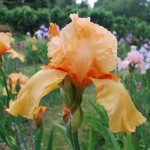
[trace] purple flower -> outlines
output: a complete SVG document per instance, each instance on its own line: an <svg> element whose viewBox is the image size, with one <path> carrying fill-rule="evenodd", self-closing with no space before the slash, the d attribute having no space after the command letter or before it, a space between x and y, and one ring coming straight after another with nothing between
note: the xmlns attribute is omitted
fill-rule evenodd
<svg viewBox="0 0 150 150"><path fill-rule="evenodd" d="M128 44L131 44L132 43L132 39L133 35L131 34L130 34L125 38L127 39L125 39Z"/></svg>
<svg viewBox="0 0 150 150"><path fill-rule="evenodd" d="M43 25L41 25L40 28L40 30L45 30L46 27Z"/></svg>

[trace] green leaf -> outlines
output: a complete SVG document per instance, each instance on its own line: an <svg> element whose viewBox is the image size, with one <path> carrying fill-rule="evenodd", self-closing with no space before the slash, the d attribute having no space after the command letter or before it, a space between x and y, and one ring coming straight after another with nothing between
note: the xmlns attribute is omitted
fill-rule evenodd
<svg viewBox="0 0 150 150"><path fill-rule="evenodd" d="M106 111L101 107L103 106L97 105L90 100L89 101L89 102L91 105L96 111L97 112L104 123L105 124L109 123L108 122L108 117Z"/></svg>
<svg viewBox="0 0 150 150"><path fill-rule="evenodd" d="M53 132L54 134L54 126L50 132L50 136L48 144L48 146L47 150L52 150L53 148L54 135Z"/></svg>
<svg viewBox="0 0 150 150"><path fill-rule="evenodd" d="M89 102L91 105L95 110L100 117L101 118L97 117L96 117L90 112L86 110L84 110L85 118L84 116L84 121L92 127L91 130L96 131L98 134L99 132L101 136L105 141L105 149L108 149L111 145L111 149L118 150L120 150L120 147L116 140L115 136L110 132L107 126L108 126L108 118L105 111L100 107L89 100ZM111 142L113 144L110 144L110 140Z"/></svg>
<svg viewBox="0 0 150 150"><path fill-rule="evenodd" d="M18 150L19 149L17 145L17 143L14 137L10 135L8 131L4 128L4 127L0 122L0 136L5 143L12 149L14 150Z"/></svg>
<svg viewBox="0 0 150 150"><path fill-rule="evenodd" d="M88 150L94 150L93 144L93 140L92 129L91 131L90 129L89 134L88 146Z"/></svg>
<svg viewBox="0 0 150 150"><path fill-rule="evenodd" d="M59 129L59 131L64 137L65 138L69 145L69 150L73 150L73 146L72 146L71 142L66 133L66 129L62 126L56 123L54 124L56 125L55 128Z"/></svg>
<svg viewBox="0 0 150 150"><path fill-rule="evenodd" d="M35 141L35 149L37 150L41 150L41 145L43 134L43 124L42 124L39 131L36 136Z"/></svg>
<svg viewBox="0 0 150 150"><path fill-rule="evenodd" d="M106 130L110 138L113 145L114 150L120 150L120 146L118 145L114 136L109 130L109 129L105 127Z"/></svg>
<svg viewBox="0 0 150 150"><path fill-rule="evenodd" d="M125 136L124 139L124 148L122 149L126 150L130 149L134 149L134 147L132 139L132 135L127 135L129 136Z"/></svg>

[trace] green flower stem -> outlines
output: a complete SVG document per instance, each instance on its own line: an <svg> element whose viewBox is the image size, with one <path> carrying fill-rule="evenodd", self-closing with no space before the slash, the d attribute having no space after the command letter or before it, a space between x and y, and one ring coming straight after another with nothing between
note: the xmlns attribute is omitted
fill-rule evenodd
<svg viewBox="0 0 150 150"><path fill-rule="evenodd" d="M82 99L83 89L79 88L76 88L76 92L75 103L79 105L80 106L82 102Z"/></svg>
<svg viewBox="0 0 150 150"><path fill-rule="evenodd" d="M67 127L67 130L69 134L68 134L73 147L73 150L80 150L80 146L78 138L78 130L80 127L82 123L83 119L83 115L82 108L80 106L76 105L74 105L75 108L72 107L72 112L75 112L71 114L73 115L72 116L69 123L66 127Z"/></svg>
<svg viewBox="0 0 150 150"><path fill-rule="evenodd" d="M72 142L73 146L73 149L76 150L80 150L80 147L78 137L78 130L74 133L72 133L72 137L73 143Z"/></svg>
<svg viewBox="0 0 150 150"><path fill-rule="evenodd" d="M132 96L133 92L133 73L130 73L130 93L132 98L133 98L133 94Z"/></svg>
<svg viewBox="0 0 150 150"><path fill-rule="evenodd" d="M82 102L82 97L83 91L84 89L80 87L76 87L72 82L70 78L66 77L63 82L60 89L61 96L64 103L68 108L68 112L66 111L63 117L63 118L65 124L68 137L70 140L72 144L73 150L80 150L80 146L78 138L78 130L80 127L82 123L83 119L83 114L81 106L80 106Z"/></svg>

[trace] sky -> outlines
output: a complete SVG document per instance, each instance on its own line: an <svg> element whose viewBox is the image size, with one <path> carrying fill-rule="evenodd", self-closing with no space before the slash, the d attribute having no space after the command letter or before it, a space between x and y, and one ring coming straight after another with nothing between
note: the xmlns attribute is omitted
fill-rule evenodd
<svg viewBox="0 0 150 150"><path fill-rule="evenodd" d="M98 1L96 0L87 0L89 5L92 7L94 6L94 2ZM77 3L81 3L82 0L76 0Z"/></svg>

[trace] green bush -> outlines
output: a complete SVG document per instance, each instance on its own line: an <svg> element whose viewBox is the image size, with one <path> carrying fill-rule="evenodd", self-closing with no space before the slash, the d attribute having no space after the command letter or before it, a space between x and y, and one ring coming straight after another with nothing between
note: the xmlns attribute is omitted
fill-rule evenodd
<svg viewBox="0 0 150 150"><path fill-rule="evenodd" d="M9 25L10 12L7 8L3 7L1 8L0 9L0 23L7 25Z"/></svg>
<svg viewBox="0 0 150 150"><path fill-rule="evenodd" d="M6 7L0 8L0 23L8 25L10 25L16 33L24 33L29 32L33 34L39 27L40 26L43 24L48 26L51 19L51 17L48 9L39 9L36 11L32 9L28 6L25 6L21 7L17 7L11 10L7 10L9 9L5 8Z"/></svg>
<svg viewBox="0 0 150 150"><path fill-rule="evenodd" d="M146 31L148 26L146 22L144 21L140 22L138 22L135 27L135 32L134 33L136 36L146 38L147 36L147 35ZM149 30L149 32L150 32L150 31Z"/></svg>
<svg viewBox="0 0 150 150"><path fill-rule="evenodd" d="M25 55L26 63L29 64L37 64L41 63L47 65L49 61L48 62L47 55L47 41L37 41L36 44L37 50L35 51L32 50L32 42L28 42L25 49L26 49L25 51Z"/></svg>
<svg viewBox="0 0 150 150"><path fill-rule="evenodd" d="M83 9L78 9L79 16L82 17L88 17L92 14L91 13L87 8L81 8Z"/></svg>
<svg viewBox="0 0 150 150"><path fill-rule="evenodd" d="M38 25L38 27L42 25L43 24L47 26L48 26L51 20L51 16L49 10L47 9L39 9L36 11L37 21L36 25Z"/></svg>
<svg viewBox="0 0 150 150"><path fill-rule="evenodd" d="M51 12L51 20L52 22L57 24L61 27L63 27L65 21L64 18L65 14L59 7L55 7L52 9L51 10L50 14ZM66 19L66 18L65 17L65 19Z"/></svg>
<svg viewBox="0 0 150 150"><path fill-rule="evenodd" d="M137 18L133 17L117 16L113 16L111 12L107 11L105 11L99 8L95 8L90 10L85 8L77 8L73 6L67 6L64 10L59 7L54 7L50 10L46 9L41 9L35 10L31 8L28 6L24 6L22 7L17 7L13 9L9 10L8 9L4 7L0 8L0 23L3 24L8 25L12 27L15 33L24 33L29 32L32 34L34 34L42 24L48 26L50 22L53 22L57 24L62 28L63 27L71 21L69 15L73 13L78 13L80 17L86 17L90 16L91 17L91 21L105 27L110 30L112 31L116 31L119 38L122 37L126 37L129 33L133 33L135 37L135 39L137 39L142 38L140 39L150 38L150 26L146 21L142 21Z"/></svg>
<svg viewBox="0 0 150 150"><path fill-rule="evenodd" d="M148 39L149 38L150 40L150 25L148 25L146 29L146 34Z"/></svg>
<svg viewBox="0 0 150 150"><path fill-rule="evenodd" d="M91 21L105 27L106 28L110 30L111 30L113 22L113 16L111 12L106 11L99 9L93 9L91 12L91 14L90 18L91 16Z"/></svg>
<svg viewBox="0 0 150 150"><path fill-rule="evenodd" d="M36 27L37 15L36 17L35 11L30 8L31 7L25 6L23 7L18 7L12 10L11 13L11 17L10 21L11 25L15 31L16 32L20 32L25 33L29 31L29 32L33 33Z"/></svg>
<svg viewBox="0 0 150 150"><path fill-rule="evenodd" d="M129 32L127 27L128 25L128 19L126 17L118 16L114 18L113 21L113 26L112 27L114 31L116 31L118 36L123 36L127 34Z"/></svg>
<svg viewBox="0 0 150 150"><path fill-rule="evenodd" d="M147 22L139 20L139 19L132 17L128 18L124 16L116 16L118 17L114 17L113 22L112 30L113 30L117 31L117 35L120 37L125 37L128 35L126 34L132 33L133 33L133 35L137 38L142 38L140 37L144 38L142 39L150 37L150 27L147 23Z"/></svg>

